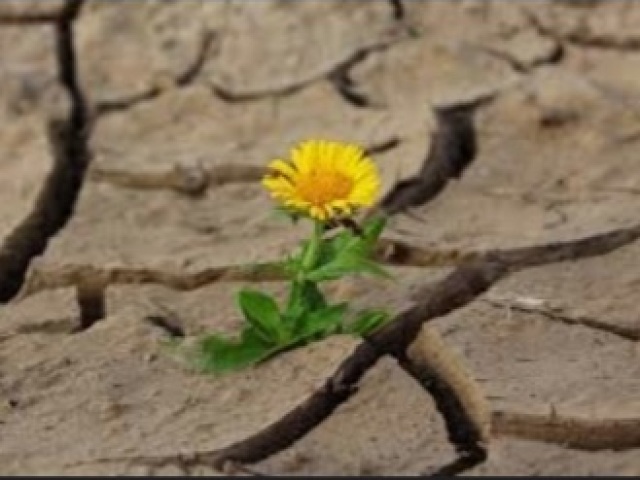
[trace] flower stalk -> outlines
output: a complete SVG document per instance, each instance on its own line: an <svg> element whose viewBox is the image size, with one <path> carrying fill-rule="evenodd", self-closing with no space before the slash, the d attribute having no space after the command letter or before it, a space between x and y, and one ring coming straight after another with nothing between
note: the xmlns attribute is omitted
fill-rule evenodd
<svg viewBox="0 0 640 480"><path fill-rule="evenodd" d="M302 258L301 279L303 278L304 272L312 271L317 261L323 234L324 232L324 224L318 221L315 221L312 235Z"/></svg>

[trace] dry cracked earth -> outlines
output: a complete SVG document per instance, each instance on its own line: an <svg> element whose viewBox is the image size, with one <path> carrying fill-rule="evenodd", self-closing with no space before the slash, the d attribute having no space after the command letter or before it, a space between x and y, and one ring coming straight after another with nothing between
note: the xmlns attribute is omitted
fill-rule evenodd
<svg viewBox="0 0 640 480"><path fill-rule="evenodd" d="M293 474L640 475L640 10L640 3L629 1L406 1L118 2L6 2L0 4L0 301L0 474ZM251 370L219 378L198 375L160 348L164 338L194 336L212 330L235 332L240 322L233 292L249 281L282 296L285 287L276 271L249 266L278 259L306 234L304 225L292 228L272 217L270 202L258 182L267 160L286 154L291 144L311 136L358 142L367 148L383 173L385 194L376 209L389 216L389 226L375 254L394 272L394 281L355 278L330 285L330 294L363 305L385 305L397 314L390 323L364 340L340 336L283 354Z"/></svg>

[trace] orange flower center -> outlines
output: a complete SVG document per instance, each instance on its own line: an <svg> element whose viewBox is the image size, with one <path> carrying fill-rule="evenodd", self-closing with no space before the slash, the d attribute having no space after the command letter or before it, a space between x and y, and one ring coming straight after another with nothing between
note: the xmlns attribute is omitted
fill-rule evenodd
<svg viewBox="0 0 640 480"><path fill-rule="evenodd" d="M353 186L353 180L339 172L331 171L313 170L307 174L299 177L296 183L296 188L299 196L311 204L315 206L321 207L332 201L346 199L351 191Z"/></svg>

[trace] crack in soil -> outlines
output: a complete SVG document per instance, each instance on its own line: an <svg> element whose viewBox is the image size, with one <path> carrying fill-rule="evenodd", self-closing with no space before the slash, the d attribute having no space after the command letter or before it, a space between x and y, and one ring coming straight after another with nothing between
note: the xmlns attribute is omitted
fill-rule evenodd
<svg viewBox="0 0 640 480"><path fill-rule="evenodd" d="M614 419L591 419L572 417L555 414L546 415L501 411L492 413L492 432L497 436L511 436L524 439L540 441L562 445L569 448L591 451L606 450L626 450L640 447L640 418Z"/></svg>
<svg viewBox="0 0 640 480"><path fill-rule="evenodd" d="M169 316L159 315L152 315L145 317L145 321L150 324L165 331L170 337L175 338L181 338L185 337L185 332L182 326L178 322L177 318L170 318Z"/></svg>
<svg viewBox="0 0 640 480"><path fill-rule="evenodd" d="M73 26L83 4L82 0L68 0L59 13L54 16L53 24L56 32L56 55L59 81L66 90L71 100L71 106L68 119L51 119L48 124L48 136L52 150L53 164L52 170L45 181L31 213L7 237L0 248L0 302L7 302L17 294L23 284L25 276L33 258L41 254L45 250L49 240L64 226L72 214L75 203L83 183L85 173L90 160L88 141L90 127L84 94L78 82L77 76Z"/></svg>
<svg viewBox="0 0 640 480"><path fill-rule="evenodd" d="M356 61L352 65L337 69L326 77L327 78L341 97L348 103L355 107L359 108L372 107L373 103L367 95L361 92L359 92L356 84L350 76L350 69L356 64L365 60L368 54L356 59Z"/></svg>
<svg viewBox="0 0 640 480"><path fill-rule="evenodd" d="M445 422L450 442L454 445L460 457L451 464L438 469L437 473L447 472L451 474L461 472L485 461L488 452L482 442L482 435L469 415L457 393L447 381L425 362L418 364L406 357L398 360L400 365L404 371L417 381L420 386L425 389L433 399L437 408ZM459 461L464 458L464 463Z"/></svg>
<svg viewBox="0 0 640 480"><path fill-rule="evenodd" d="M362 62L372 54L386 51L396 45L411 38L407 33L402 32L395 35L391 39L361 47L352 52L345 58L337 62L324 71L313 74L307 78L281 86L262 89L243 91L235 91L214 81L210 81L213 94L222 100L229 103L239 103L255 101L270 98L279 98L292 95L318 82L327 80L335 87L337 92L348 102L357 107L370 106L371 102L366 96L356 91L354 82L349 78L349 71L356 65Z"/></svg>
<svg viewBox="0 0 640 480"><path fill-rule="evenodd" d="M99 281L92 279L76 285L76 302L79 308L79 324L72 333L86 330L98 321L105 317L105 293L106 287Z"/></svg>
<svg viewBox="0 0 640 480"><path fill-rule="evenodd" d="M435 108L437 126L433 136L427 156L419 173L415 176L397 183L394 187L381 201L378 209L390 215L402 212L413 206L423 205L432 200L443 190L451 179L459 179L465 170L475 158L477 151L476 131L473 122L473 117L478 108L492 101L497 93L492 93L465 103L454 104Z"/></svg>
<svg viewBox="0 0 640 480"><path fill-rule="evenodd" d="M533 305L522 301L518 299L499 299L491 297L486 297L481 300L494 307L526 313L531 313L540 315L548 319L570 325L578 325L615 335L621 338L632 341L640 341L640 327L628 327L620 325L611 324L597 319L584 316L573 316L565 314L558 310L541 305Z"/></svg>
<svg viewBox="0 0 640 480"><path fill-rule="evenodd" d="M393 19L399 21L405 19L405 10L403 5L402 0L388 0L390 6L392 10L392 15Z"/></svg>
<svg viewBox="0 0 640 480"><path fill-rule="evenodd" d="M480 50L494 57L507 63L514 72L524 74L528 74L540 67L560 64L565 57L566 52L563 43L553 38L554 44L553 48L545 54L526 62L520 60L508 52L488 46L479 47Z"/></svg>
<svg viewBox="0 0 640 480"><path fill-rule="evenodd" d="M0 13L0 25L44 25L57 22L65 10L61 8L59 11L47 12L30 12L12 13L6 12Z"/></svg>
<svg viewBox="0 0 640 480"><path fill-rule="evenodd" d="M155 99L172 87L181 88L191 85L197 78L205 65L210 51L217 37L215 31L205 31L201 37L200 44L193 62L174 78L171 81L171 85L153 85L140 92L116 99L96 101L94 105L95 114L97 117L111 113L124 111L141 103L151 101Z"/></svg>
<svg viewBox="0 0 640 480"><path fill-rule="evenodd" d="M451 443L455 445L459 454L470 461L475 458L481 462L486 458L486 446L489 440L490 415L489 404L480 386L466 368L461 360L445 342L435 329L423 328L420 334L407 350L402 363L403 368L423 386L432 396L445 421Z"/></svg>
<svg viewBox="0 0 640 480"><path fill-rule="evenodd" d="M126 169L109 169L98 166L93 167L89 173L89 179L96 182L103 182L120 187L142 190L150 190L169 189L188 196L200 196L212 185L218 186L235 183L245 183L258 182L264 175L266 170L263 166L233 163L228 163L206 168L201 165L189 165L175 164L172 169L161 171L133 171Z"/></svg>
<svg viewBox="0 0 640 480"><path fill-rule="evenodd" d="M578 47L593 48L605 50L615 50L625 52L632 52L640 50L640 36L618 36L603 33L599 34L587 29L578 29L568 32L558 32L551 27L547 26L536 14L526 8L522 11L532 27L541 35L556 41L569 43Z"/></svg>
<svg viewBox="0 0 640 480"><path fill-rule="evenodd" d="M486 460L487 456L486 451L479 454L469 454L463 453L462 455L451 462L441 467L434 471L429 471L421 472L419 476L424 476L439 477L443 476L447 477L462 474L466 471L475 467Z"/></svg>
<svg viewBox="0 0 640 480"><path fill-rule="evenodd" d="M413 342L423 325L430 320L440 317L468 304L501 279L518 270L550 263L575 260L609 253L640 238L640 224L629 228L620 229L576 240L493 252L482 259L465 263L432 288L431 294L416 305L400 313L389 323L365 339L326 382L303 403L274 423L244 440L214 451L166 456L130 457L120 459L153 466L178 465L187 471L194 466L209 465L220 470L229 462L254 463L264 459L290 446L318 425L357 390L357 383L368 370L384 355L391 355L397 358L403 358L407 347ZM629 430L633 441L640 431L634 422Z"/></svg>
<svg viewBox="0 0 640 480"><path fill-rule="evenodd" d="M359 92L356 84L351 77L351 70L359 64L366 60L372 54L386 50L394 44L390 42L385 44L374 45L370 48L362 48L354 52L352 56L336 66L333 70L329 72L326 76L336 90L343 99L355 107L361 108L374 106L373 102L366 94Z"/></svg>
<svg viewBox="0 0 640 480"><path fill-rule="evenodd" d="M389 265L397 266L418 267L429 267L427 268L457 266L469 261L480 259L494 251L492 250L484 251L464 250L455 248L451 249L435 249L426 247L414 246L400 240L382 238L377 242L373 255L374 259Z"/></svg>
<svg viewBox="0 0 640 480"><path fill-rule="evenodd" d="M49 270L36 266L29 272L29 276L19 296L21 299L44 290L92 284L105 288L111 285L122 284L159 284L180 291L194 290L217 281L233 281L254 282L283 281L286 277L283 268L279 262L230 266L212 267L188 273L141 267L97 267L90 265L65 265L53 268Z"/></svg>

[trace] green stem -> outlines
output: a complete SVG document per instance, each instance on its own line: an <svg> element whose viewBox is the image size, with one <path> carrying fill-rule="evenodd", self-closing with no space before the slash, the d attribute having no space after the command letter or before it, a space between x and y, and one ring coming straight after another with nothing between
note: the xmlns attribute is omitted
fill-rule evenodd
<svg viewBox="0 0 640 480"><path fill-rule="evenodd" d="M315 220L313 233L304 253L302 261L302 272L305 273L313 269L318 259L323 231L324 231L324 224Z"/></svg>
<svg viewBox="0 0 640 480"><path fill-rule="evenodd" d="M309 282L305 277L306 273L310 271L315 267L317 263L324 230L324 224L315 221L313 233L302 254L302 259L300 269L292 280L290 290L287 308L288 313L295 312L294 319L294 323L300 320L299 316L305 308L304 302L305 290ZM296 325L291 326L295 329Z"/></svg>

